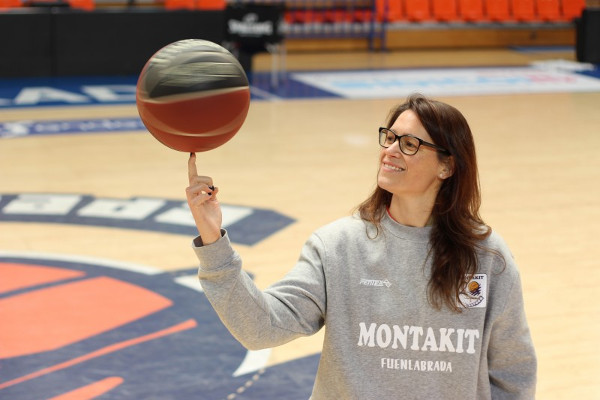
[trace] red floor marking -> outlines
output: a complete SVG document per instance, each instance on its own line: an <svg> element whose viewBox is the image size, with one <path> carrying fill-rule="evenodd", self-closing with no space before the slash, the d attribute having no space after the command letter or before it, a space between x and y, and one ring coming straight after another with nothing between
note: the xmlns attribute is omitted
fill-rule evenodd
<svg viewBox="0 0 600 400"><path fill-rule="evenodd" d="M96 277L23 293L0 300L0 320L2 324L0 331L0 358L17 357L57 349L65 346L116 328L156 312L172 305L172 301L152 291L132 284L108 277Z"/></svg>
<svg viewBox="0 0 600 400"><path fill-rule="evenodd" d="M192 328L197 327L197 321L190 319L166 329L111 345L87 354L32 373L6 382L0 383L0 390L38 377L70 367L89 360L98 357L112 353L134 345L142 343Z"/></svg>
<svg viewBox="0 0 600 400"><path fill-rule="evenodd" d="M57 396L53 397L47 400L91 400L111 390L124 382L123 378L119 377L109 377L104 379Z"/></svg>
<svg viewBox="0 0 600 400"><path fill-rule="evenodd" d="M22 289L42 284L85 276L84 272L77 271L59 268L24 264L0 263L0 294L19 289Z"/></svg>

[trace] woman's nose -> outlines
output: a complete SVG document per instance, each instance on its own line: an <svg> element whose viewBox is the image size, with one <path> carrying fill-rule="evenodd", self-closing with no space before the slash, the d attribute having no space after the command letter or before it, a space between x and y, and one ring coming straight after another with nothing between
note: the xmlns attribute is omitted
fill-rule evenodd
<svg viewBox="0 0 600 400"><path fill-rule="evenodd" d="M400 153L401 153L399 140L395 140L393 144L386 148L385 149L386 153L392 155L396 155Z"/></svg>

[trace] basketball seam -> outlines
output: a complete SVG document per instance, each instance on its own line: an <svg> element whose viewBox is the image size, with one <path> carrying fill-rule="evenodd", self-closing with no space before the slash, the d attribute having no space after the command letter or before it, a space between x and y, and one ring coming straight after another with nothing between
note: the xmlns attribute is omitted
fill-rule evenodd
<svg viewBox="0 0 600 400"><path fill-rule="evenodd" d="M207 97L213 96L217 94L221 94L230 93L238 91L248 90L250 86L246 86L242 87L226 88L185 93L162 96L158 98L149 98L145 92L143 96L140 92L140 99L145 102L150 103L158 104L182 101Z"/></svg>

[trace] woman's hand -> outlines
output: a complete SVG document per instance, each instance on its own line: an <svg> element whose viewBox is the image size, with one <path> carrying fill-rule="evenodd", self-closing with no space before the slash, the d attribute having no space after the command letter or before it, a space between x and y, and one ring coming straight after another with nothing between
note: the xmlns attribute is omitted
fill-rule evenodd
<svg viewBox="0 0 600 400"><path fill-rule="evenodd" d="M213 186L212 178L205 176L198 176L196 165L196 157L195 153L191 153L188 162L188 167L189 187L186 188L187 201L203 244L206 245L217 241L221 236L222 212L217 198L218 188Z"/></svg>

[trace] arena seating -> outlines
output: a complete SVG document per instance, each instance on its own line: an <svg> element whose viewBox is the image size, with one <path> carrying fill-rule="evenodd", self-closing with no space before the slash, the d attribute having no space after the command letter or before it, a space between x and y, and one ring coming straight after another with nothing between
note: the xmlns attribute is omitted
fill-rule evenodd
<svg viewBox="0 0 600 400"><path fill-rule="evenodd" d="M223 10L227 4L242 3L267 4L271 3L284 4L286 9L284 21L288 24L318 24L325 23L340 24L370 22L374 21L391 23L452 22L477 23L495 22L499 23L556 22L570 21L580 16L585 6L585 0L157 0L152 4L171 10L187 9L194 10ZM94 0L0 0L0 10L14 8L32 6L40 6L46 3L63 3L77 9L92 10L104 3L95 4Z"/></svg>
<svg viewBox="0 0 600 400"><path fill-rule="evenodd" d="M581 16L582 11L585 7L585 0L563 0L561 3L561 14L565 19L570 20Z"/></svg>
<svg viewBox="0 0 600 400"><path fill-rule="evenodd" d="M458 20L458 5L456 0L432 0L431 6L433 17L438 21L445 22L449 22Z"/></svg>
<svg viewBox="0 0 600 400"><path fill-rule="evenodd" d="M509 0L484 0L484 6L485 12L481 19L488 19L493 22L507 22L511 20L511 14L510 9Z"/></svg>
<svg viewBox="0 0 600 400"><path fill-rule="evenodd" d="M391 22L537 22L570 21L579 16L585 6L585 0L349 0L345 1L339 0L287 0L286 5L286 22L291 23L322 22L340 22L355 13L350 19L361 20L371 17L371 13L365 13L366 10L373 9L376 20ZM340 17L332 18L327 18L326 14L333 14L338 10Z"/></svg>
<svg viewBox="0 0 600 400"><path fill-rule="evenodd" d="M18 8L22 6L22 1L20 0L0 0L0 13L3 9Z"/></svg>
<svg viewBox="0 0 600 400"><path fill-rule="evenodd" d="M484 2L481 0L459 0L458 5L458 13L464 21L469 22L475 22L483 20L484 12Z"/></svg>

